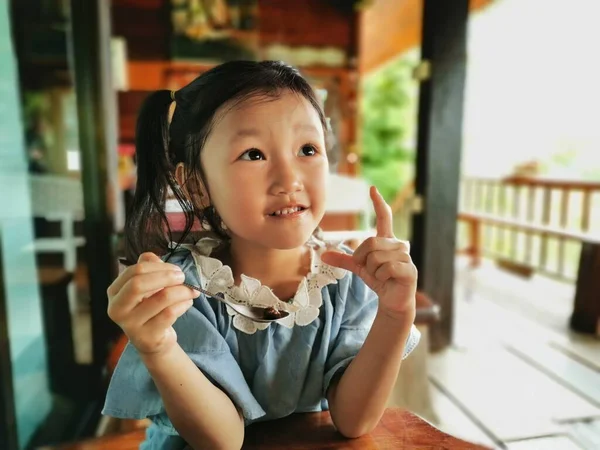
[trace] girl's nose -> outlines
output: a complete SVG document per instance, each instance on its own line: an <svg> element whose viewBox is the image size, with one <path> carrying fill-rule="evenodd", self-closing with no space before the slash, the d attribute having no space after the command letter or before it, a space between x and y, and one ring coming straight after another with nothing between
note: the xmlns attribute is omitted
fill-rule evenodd
<svg viewBox="0 0 600 450"><path fill-rule="evenodd" d="M289 161L279 161L273 168L273 181L271 191L272 194L277 195L288 195L303 190L303 184L299 168L295 166L293 162Z"/></svg>

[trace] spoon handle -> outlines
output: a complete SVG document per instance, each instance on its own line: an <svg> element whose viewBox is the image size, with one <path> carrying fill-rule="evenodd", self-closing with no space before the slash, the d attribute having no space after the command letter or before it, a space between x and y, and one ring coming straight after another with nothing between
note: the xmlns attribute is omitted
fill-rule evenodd
<svg viewBox="0 0 600 450"><path fill-rule="evenodd" d="M223 294L221 293L213 294L200 287L184 282L183 285L187 287L195 290L203 294L208 297L211 297L216 298L220 300L224 300Z"/></svg>
<svg viewBox="0 0 600 450"><path fill-rule="evenodd" d="M224 300L221 293L217 294L212 294L204 289L200 287L190 283L184 282L183 285L187 287L197 291L209 297L215 297ZM124 258L119 258L119 263L120 263L124 266L130 266L135 264L131 262Z"/></svg>

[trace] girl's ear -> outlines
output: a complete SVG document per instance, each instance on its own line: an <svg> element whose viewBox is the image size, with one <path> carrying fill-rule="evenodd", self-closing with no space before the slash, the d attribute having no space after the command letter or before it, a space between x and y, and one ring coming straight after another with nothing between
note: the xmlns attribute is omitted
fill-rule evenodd
<svg viewBox="0 0 600 450"><path fill-rule="evenodd" d="M202 181L198 178L196 183L190 183L187 175L184 163L178 163L175 169L175 178L177 183L187 198L204 207L210 206L210 200L207 189ZM199 192L194 191L197 186L199 191Z"/></svg>

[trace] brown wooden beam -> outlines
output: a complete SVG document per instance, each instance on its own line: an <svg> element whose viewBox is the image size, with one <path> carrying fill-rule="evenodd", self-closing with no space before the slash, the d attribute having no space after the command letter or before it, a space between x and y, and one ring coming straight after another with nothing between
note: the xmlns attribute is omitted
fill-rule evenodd
<svg viewBox="0 0 600 450"><path fill-rule="evenodd" d="M6 292L8 285L5 279L5 269L3 266L4 256L2 252L2 237L0 234L0 448L8 450L17 450L19 446L18 440L15 405L14 395L13 376L9 330Z"/></svg>
<svg viewBox="0 0 600 450"><path fill-rule="evenodd" d="M466 43L469 0L424 0L423 14L422 59L430 62L431 72L429 79L423 81L420 88L415 193L423 199L422 211L413 216L411 252L419 271L419 288L441 306L441 320L431 328L432 348L439 349L449 344L452 339L454 270L461 157L463 112L463 96L466 72Z"/></svg>
<svg viewBox="0 0 600 450"><path fill-rule="evenodd" d="M582 333L588 333L593 335L600 336L600 241L591 241L592 240L583 243L581 252L578 275L574 305L574 309L570 321L570 325L573 330Z"/></svg>
<svg viewBox="0 0 600 450"><path fill-rule="evenodd" d="M397 58L405 52L420 45L422 30L422 6L423 0L375 0L360 12L360 20L361 24L359 66L361 74L366 74L376 69L392 59ZM495 0L471 0L469 6L471 13L479 11L493 3Z"/></svg>
<svg viewBox="0 0 600 450"><path fill-rule="evenodd" d="M117 335L117 328L107 316L107 289L117 274L116 259L113 255L115 217L117 213L116 154L116 94L111 85L110 60L110 3L102 0L79 1L71 0L72 40L81 160L85 218L84 223L84 232L86 240L85 257L88 268L91 303L93 364L97 370L93 372L98 378L88 384L101 388L101 370L105 363L111 338Z"/></svg>

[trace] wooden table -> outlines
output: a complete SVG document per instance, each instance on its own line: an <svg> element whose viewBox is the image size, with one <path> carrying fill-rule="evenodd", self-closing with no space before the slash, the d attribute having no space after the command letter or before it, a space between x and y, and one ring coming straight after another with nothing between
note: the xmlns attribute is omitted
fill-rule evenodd
<svg viewBox="0 0 600 450"><path fill-rule="evenodd" d="M482 446L466 442L444 433L412 413L398 409L387 409L379 424L373 432L360 438L352 440L346 439L335 430L328 412L304 414L298 414L278 421L255 424L247 429L244 450L273 449L297 450L312 449L359 449L364 450L387 449L447 449L476 450L488 448Z"/></svg>
<svg viewBox="0 0 600 450"><path fill-rule="evenodd" d="M377 449L437 449L484 450L488 448L466 442L442 432L412 413L397 409L388 409L377 428L370 434L354 440L344 439L334 428L328 412L301 414L297 414L284 419L252 425L246 429L244 450L264 450L349 449L372 450ZM138 431L57 447L53 450L99 450L103 449L120 450L136 450L144 437L144 430Z"/></svg>

